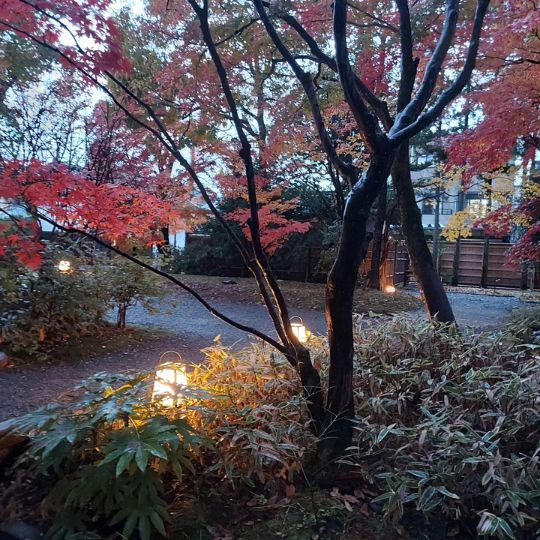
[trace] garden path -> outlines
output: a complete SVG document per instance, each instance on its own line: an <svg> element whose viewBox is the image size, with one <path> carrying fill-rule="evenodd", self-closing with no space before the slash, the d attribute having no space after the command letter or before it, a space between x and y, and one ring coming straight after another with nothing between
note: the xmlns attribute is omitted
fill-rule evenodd
<svg viewBox="0 0 540 540"><path fill-rule="evenodd" d="M204 358L201 349L211 344L213 339L220 334L224 345L238 347L248 344L249 337L212 316L199 304L189 296L179 294L178 303L175 307L165 305L162 311L153 314L141 307L135 307L128 314L128 322L148 330L166 331L166 334L156 334L153 339L141 343L135 342L119 352L107 351L110 347L105 340L101 346L102 350L92 350L84 360L68 362L59 361L47 364L17 365L13 368L0 371L0 421L24 413L53 400L63 393L67 392L80 380L99 371L118 371L131 368L146 369L155 366L164 352L173 350L179 352L186 362L199 362ZM478 327L499 326L512 310L530 305L518 298L457 293L451 292L450 299L460 324ZM272 324L263 306L236 299L215 299L214 306L243 323L272 334ZM303 308L292 313L301 317L314 333L325 333L324 313L320 310ZM411 312L412 316L424 316L421 310Z"/></svg>

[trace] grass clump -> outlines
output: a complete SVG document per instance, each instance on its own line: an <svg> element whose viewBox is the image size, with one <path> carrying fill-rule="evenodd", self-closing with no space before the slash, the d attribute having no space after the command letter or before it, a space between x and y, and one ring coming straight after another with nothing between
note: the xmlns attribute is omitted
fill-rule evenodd
<svg viewBox="0 0 540 540"><path fill-rule="evenodd" d="M517 531L536 530L540 516L540 471L538 461L540 453L540 345L522 341L533 337L537 309L514 318L502 331L475 333L442 327L411 319L396 319L387 324L362 332L357 339L357 358L354 380L357 409L356 440L345 461L361 471L365 481L372 483L382 493L372 501L381 504L385 516L395 522L418 511L428 518L444 515L449 532L458 521L463 534L513 538Z"/></svg>
<svg viewBox="0 0 540 540"><path fill-rule="evenodd" d="M32 435L22 467L30 468L44 490L44 508L58 538L80 533L107 537L119 530L127 539L174 532L196 514L193 538L212 538L212 534L249 539L251 529L263 539L279 528L277 514L285 512L303 526L294 530L297 538L357 538L431 538L532 538L540 519L540 401L540 363L536 314L529 312L513 319L503 330L478 333L401 317L368 326L358 320L354 377L356 412L354 443L341 460L341 473L323 488L310 464L317 442L311 433L296 374L282 356L259 344L235 354L218 342L206 350L207 362L193 370L180 407L171 409L149 399L153 373L114 376L102 374L80 385L78 398L67 408L48 407L20 419L15 427ZM313 337L309 344L316 363L326 372L327 348L323 339ZM199 510L217 506L227 510L219 513Z"/></svg>

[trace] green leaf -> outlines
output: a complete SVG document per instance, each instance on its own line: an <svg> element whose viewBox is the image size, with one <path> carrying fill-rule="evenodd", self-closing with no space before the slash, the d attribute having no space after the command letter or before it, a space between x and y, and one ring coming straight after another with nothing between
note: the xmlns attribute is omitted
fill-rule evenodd
<svg viewBox="0 0 540 540"><path fill-rule="evenodd" d="M162 519L156 511L152 511L150 514L150 519L152 524L157 531L163 536L167 536L163 520Z"/></svg>
<svg viewBox="0 0 540 540"><path fill-rule="evenodd" d="M118 460L116 466L115 472L116 478L118 478L128 466L131 461L132 461L133 455L132 453L125 452Z"/></svg>
<svg viewBox="0 0 540 540"><path fill-rule="evenodd" d="M446 487L442 486L443 487L436 487L437 491L443 495L445 495L447 497L458 500L461 498L456 494L454 493L449 491Z"/></svg>
<svg viewBox="0 0 540 540"><path fill-rule="evenodd" d="M429 479L429 475L427 472L419 470L408 470L408 473L423 480L427 480Z"/></svg>
<svg viewBox="0 0 540 540"><path fill-rule="evenodd" d="M151 530L149 518L145 515L144 515L139 518L139 532L141 539L142 540L150 540L151 536Z"/></svg>
<svg viewBox="0 0 540 540"><path fill-rule="evenodd" d="M146 470L148 462L150 456L148 452L146 452L140 445L136 452L135 456L135 460L137 465L141 472L143 472Z"/></svg>
<svg viewBox="0 0 540 540"><path fill-rule="evenodd" d="M123 534L126 538L130 538L134 531L137 524L138 515L134 512L131 512L127 518L124 525L123 530Z"/></svg>

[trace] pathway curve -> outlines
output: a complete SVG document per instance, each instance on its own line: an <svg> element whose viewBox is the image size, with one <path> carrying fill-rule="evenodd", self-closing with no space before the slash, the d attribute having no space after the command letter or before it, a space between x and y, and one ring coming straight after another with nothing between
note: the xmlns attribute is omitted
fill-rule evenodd
<svg viewBox="0 0 540 540"><path fill-rule="evenodd" d="M99 354L87 360L76 362L18 367L0 372L0 421L24 413L53 400L59 395L69 390L80 380L98 371L118 371L129 368L148 369L158 364L161 354L167 351L174 350L180 353L186 362L198 362L203 359L202 348L209 345L216 336L220 334L224 345L240 347L248 343L249 337L212 316L192 298L182 295L175 308L167 307L160 313L152 313L140 307L133 308L127 316L130 323L148 329L158 329L166 331L169 335L147 343L135 345L121 352ZM496 326L501 324L506 316L514 309L526 307L527 303L518 298L455 293L448 293L460 324L478 327ZM217 309L243 323L275 336L271 322L263 306L255 304L236 302L232 299L213 302ZM317 310L300 309L292 314L300 316L314 333L325 333L324 312ZM412 312L412 316L424 316L422 311Z"/></svg>

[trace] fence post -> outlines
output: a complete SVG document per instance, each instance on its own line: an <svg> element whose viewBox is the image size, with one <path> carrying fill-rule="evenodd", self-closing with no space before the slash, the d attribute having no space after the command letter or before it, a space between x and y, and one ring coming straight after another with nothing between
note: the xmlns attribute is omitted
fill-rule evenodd
<svg viewBox="0 0 540 540"><path fill-rule="evenodd" d="M490 240L489 236L485 235L484 237L482 259L482 267L480 283L480 288L487 288L488 269L489 263L489 254Z"/></svg>
<svg viewBox="0 0 540 540"><path fill-rule="evenodd" d="M528 288L528 264L527 262L523 262L521 266L521 276L520 289L524 290Z"/></svg>
<svg viewBox="0 0 540 540"><path fill-rule="evenodd" d="M459 283L459 269L460 265L461 245L461 238L458 236L455 243L453 262L452 276L451 283L452 286L457 286Z"/></svg>
<svg viewBox="0 0 540 540"><path fill-rule="evenodd" d="M408 252L402 248L403 262L404 260L403 267L403 285L405 288L408 284L410 275L410 259L408 256Z"/></svg>

